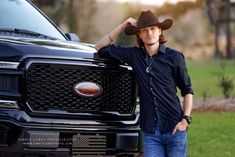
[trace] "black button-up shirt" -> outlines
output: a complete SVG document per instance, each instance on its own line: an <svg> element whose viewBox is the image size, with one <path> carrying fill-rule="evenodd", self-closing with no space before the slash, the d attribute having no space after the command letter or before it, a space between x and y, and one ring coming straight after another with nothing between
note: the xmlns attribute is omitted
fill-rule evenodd
<svg viewBox="0 0 235 157"><path fill-rule="evenodd" d="M191 82L189 76L187 72L185 61L183 54L177 51L160 44L159 48L157 53L151 57L147 55L145 49L138 47L123 47L114 45L110 45L101 49L99 52L100 55L107 56L107 55L129 64L133 69L139 88L138 92L140 100L140 125L143 131L149 133L154 133L156 126L157 122L159 123L162 134L163 133L173 132L172 131L176 124L182 120L183 112L178 96L176 95L177 91L177 86L181 91L181 95L183 96L190 93L193 94L193 91L191 87Z"/></svg>

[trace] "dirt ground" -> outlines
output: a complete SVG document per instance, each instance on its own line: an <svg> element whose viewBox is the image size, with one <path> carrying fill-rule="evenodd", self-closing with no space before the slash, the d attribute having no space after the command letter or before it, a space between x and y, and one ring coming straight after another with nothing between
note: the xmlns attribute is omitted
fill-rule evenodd
<svg viewBox="0 0 235 157"><path fill-rule="evenodd" d="M235 112L235 99L233 98L228 99L218 98L210 98L206 99L195 99L193 105L193 111L191 112Z"/></svg>

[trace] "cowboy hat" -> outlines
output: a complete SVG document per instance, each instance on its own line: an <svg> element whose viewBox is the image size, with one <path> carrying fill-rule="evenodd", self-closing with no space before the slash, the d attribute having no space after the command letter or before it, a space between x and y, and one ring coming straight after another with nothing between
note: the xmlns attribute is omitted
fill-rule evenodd
<svg viewBox="0 0 235 157"><path fill-rule="evenodd" d="M124 31L126 35L132 35L136 34L139 30L139 29L149 26L155 26L155 25L162 29L162 30L166 30L170 28L172 26L173 22L173 20L168 18L169 19L165 19L163 22L159 22L158 18L156 17L152 11L148 10L146 11L142 11L137 21L137 25L135 26L130 26L126 27Z"/></svg>

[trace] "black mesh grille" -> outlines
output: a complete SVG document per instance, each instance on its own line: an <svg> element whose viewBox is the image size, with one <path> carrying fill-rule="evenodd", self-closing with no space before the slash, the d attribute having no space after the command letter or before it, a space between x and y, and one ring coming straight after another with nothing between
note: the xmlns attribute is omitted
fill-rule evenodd
<svg viewBox="0 0 235 157"><path fill-rule="evenodd" d="M0 125L0 146L6 146L7 144L7 128L5 127Z"/></svg>
<svg viewBox="0 0 235 157"><path fill-rule="evenodd" d="M37 111L60 110L77 113L106 111L117 112L121 114L129 114L132 112L134 104L135 84L133 80L133 73L125 68L112 70L114 69L88 67L75 65L60 64L32 63L27 72L27 85L26 100L33 111ZM89 81L94 82L102 86L103 92L100 96L96 97L90 98L81 97L75 94L73 90L74 85L82 81Z"/></svg>

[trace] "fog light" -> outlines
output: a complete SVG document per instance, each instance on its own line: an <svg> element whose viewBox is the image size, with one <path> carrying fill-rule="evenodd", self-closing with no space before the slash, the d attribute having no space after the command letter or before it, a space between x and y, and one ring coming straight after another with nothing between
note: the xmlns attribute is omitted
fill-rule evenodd
<svg viewBox="0 0 235 157"><path fill-rule="evenodd" d="M119 149L134 150L136 150L138 147L139 134L137 133L117 133L116 136L116 148Z"/></svg>
<svg viewBox="0 0 235 157"><path fill-rule="evenodd" d="M2 100L0 100L0 108L7 108L18 109L19 108L16 101Z"/></svg>

